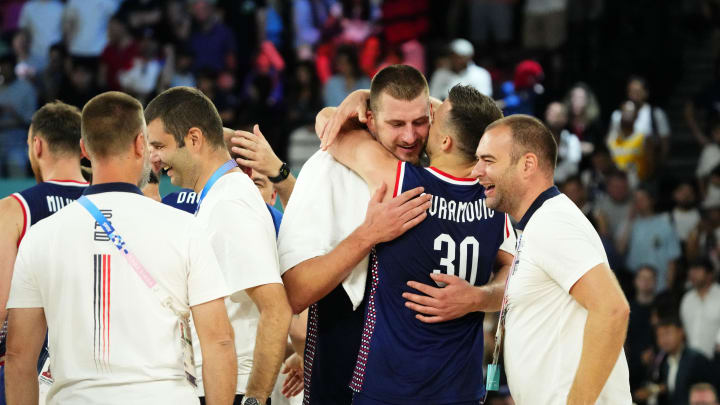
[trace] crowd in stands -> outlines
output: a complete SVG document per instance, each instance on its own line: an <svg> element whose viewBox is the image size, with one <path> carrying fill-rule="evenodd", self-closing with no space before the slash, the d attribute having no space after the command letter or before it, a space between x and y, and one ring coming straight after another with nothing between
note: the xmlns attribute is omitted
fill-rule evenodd
<svg viewBox="0 0 720 405"><path fill-rule="evenodd" d="M405 63L425 72L432 96L442 100L454 84L465 83L496 99L506 115L522 112L542 118L555 135L560 150L555 182L582 210L597 229L632 309L626 349L631 372L631 385L636 403L686 404L699 382L720 388L720 286L716 283L720 264L720 63L716 65L714 80L686 102L685 123L670 122L665 109L683 69L680 41L712 42L710 47L719 51L720 4L717 0L612 2L599 0L312 0L3 0L0 10L0 178L29 176L26 144L29 121L37 107L56 99L81 108L92 97L105 90L122 90L145 103L161 91L174 86L195 86L213 100L227 128L248 129L257 122L277 155L296 172L319 145L313 129L315 116L322 107L338 105L352 90L368 88L373 74L388 64ZM673 129L685 125L697 143L696 173L674 173L667 163L673 153Z"/></svg>

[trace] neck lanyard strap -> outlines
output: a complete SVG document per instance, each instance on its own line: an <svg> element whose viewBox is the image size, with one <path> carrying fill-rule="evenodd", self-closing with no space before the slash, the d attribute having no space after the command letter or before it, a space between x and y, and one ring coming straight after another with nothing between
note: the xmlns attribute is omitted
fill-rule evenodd
<svg viewBox="0 0 720 405"><path fill-rule="evenodd" d="M232 159L227 161L213 173L201 191L198 201L198 203L195 214L199 211L200 205L205 197L209 191L219 178L225 174L229 171L238 166L237 162Z"/></svg>
<svg viewBox="0 0 720 405"><path fill-rule="evenodd" d="M183 317L187 316L187 312L180 311L176 310L172 302L171 296L163 291L160 286L133 253L129 251L127 245L123 239L116 231L112 224L102 213L93 202L89 200L86 196L81 196L77 201L84 207L101 227L108 237L110 242L116 247L146 286L153 291L160 301L161 305L165 306L179 317Z"/></svg>

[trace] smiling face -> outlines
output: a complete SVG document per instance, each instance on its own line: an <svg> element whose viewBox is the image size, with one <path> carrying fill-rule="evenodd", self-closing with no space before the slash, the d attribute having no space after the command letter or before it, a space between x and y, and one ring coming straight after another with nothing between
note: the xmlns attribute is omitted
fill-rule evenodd
<svg viewBox="0 0 720 405"><path fill-rule="evenodd" d="M419 161L419 157L425 146L430 128L430 108L428 94L423 91L420 96L410 101L396 99L386 93L380 95L379 103L380 108L369 115L368 127L382 145L398 159L415 164Z"/></svg>
<svg viewBox="0 0 720 405"><path fill-rule="evenodd" d="M520 159L514 162L512 160L512 153L513 143L511 129L505 125L498 125L485 132L481 139L476 152L479 161L473 169L471 176L478 178L480 183L485 187L486 204L489 208L507 213L511 213L517 204L516 191L520 183Z"/></svg>
<svg viewBox="0 0 720 405"><path fill-rule="evenodd" d="M150 122L147 127L150 151L150 162L156 172L164 168L174 185L186 188L193 188L195 178L193 164L187 147L183 146L179 147L177 142L172 134L166 132L162 120L158 118Z"/></svg>

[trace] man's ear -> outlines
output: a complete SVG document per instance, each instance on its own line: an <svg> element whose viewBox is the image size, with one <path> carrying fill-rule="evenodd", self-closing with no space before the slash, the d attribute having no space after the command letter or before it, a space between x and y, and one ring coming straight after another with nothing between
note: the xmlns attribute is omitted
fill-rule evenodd
<svg viewBox="0 0 720 405"><path fill-rule="evenodd" d="M184 140L187 147L192 149L197 152L203 145L205 140L202 132L199 128L195 127L191 127L188 131L186 135Z"/></svg>
<svg viewBox="0 0 720 405"><path fill-rule="evenodd" d="M143 157L147 149L147 140L144 135L142 131L136 135L136 137L134 143L134 153L136 157Z"/></svg>
<svg viewBox="0 0 720 405"><path fill-rule="evenodd" d="M452 147L454 144L454 140L451 136L445 135L443 135L443 139L441 145L441 149L445 152L449 151Z"/></svg>
<svg viewBox="0 0 720 405"><path fill-rule="evenodd" d="M523 166L522 170L525 175L528 176L534 173L539 170L540 170L538 157L534 153L528 152L523 157Z"/></svg>
<svg viewBox="0 0 720 405"><path fill-rule="evenodd" d="M81 155L81 157L85 158L89 160L90 158L85 146L84 141L81 137L80 141Z"/></svg>
<svg viewBox="0 0 720 405"><path fill-rule="evenodd" d="M375 135L377 126L376 123L376 119L375 115L372 111L368 109L366 113L367 117L367 124L366 124L371 134Z"/></svg>
<svg viewBox="0 0 720 405"><path fill-rule="evenodd" d="M38 136L36 136L32 138L32 143L33 153L35 154L36 158L40 158L45 151L47 146L42 138Z"/></svg>

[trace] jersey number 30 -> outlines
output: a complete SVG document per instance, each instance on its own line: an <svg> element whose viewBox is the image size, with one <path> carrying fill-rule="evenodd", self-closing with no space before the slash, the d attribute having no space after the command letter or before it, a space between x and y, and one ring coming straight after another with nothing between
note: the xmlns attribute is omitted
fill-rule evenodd
<svg viewBox="0 0 720 405"><path fill-rule="evenodd" d="M479 247L479 243L475 237L471 236L467 236L459 245L459 257L458 274L455 273L456 243L450 235L442 233L434 241L434 250L443 252L443 245L446 245L446 256L440 258L440 265L445 267L444 272L449 275L455 275L467 281L472 285L475 283L477 274ZM468 256L468 250L472 249L472 257L470 261L471 269L469 279L467 274ZM444 270L434 269L432 273L442 273ZM445 283L437 283L442 285L443 287Z"/></svg>

